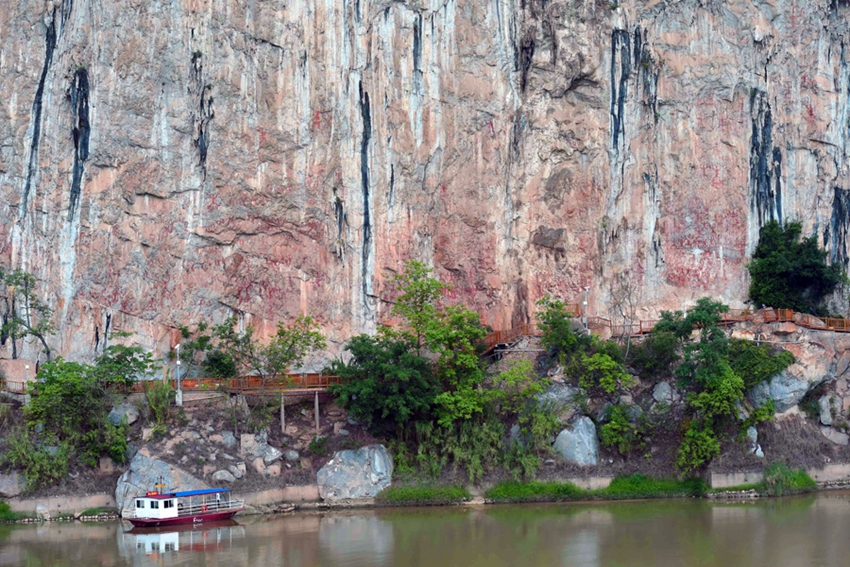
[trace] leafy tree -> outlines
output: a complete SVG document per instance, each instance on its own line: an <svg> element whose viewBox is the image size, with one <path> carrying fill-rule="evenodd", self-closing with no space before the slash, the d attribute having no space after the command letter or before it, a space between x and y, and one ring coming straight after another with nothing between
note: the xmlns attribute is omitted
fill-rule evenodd
<svg viewBox="0 0 850 567"><path fill-rule="evenodd" d="M677 454L676 466L684 472L690 472L701 467L715 457L720 454L720 443L714 430L710 425L697 421L692 421L687 429L682 443Z"/></svg>
<svg viewBox="0 0 850 567"><path fill-rule="evenodd" d="M152 355L139 346L129 346L118 344L113 344L104 349L104 353L95 359L94 372L96 376L105 386L118 385L126 390L136 381L153 373L158 367L154 362ZM129 335L126 333L115 333L109 338L116 338Z"/></svg>
<svg viewBox="0 0 850 567"><path fill-rule="evenodd" d="M232 378L238 375L235 361L229 354L220 350L216 349L207 353L207 355L200 365L205 376L220 378Z"/></svg>
<svg viewBox="0 0 850 567"><path fill-rule="evenodd" d="M423 342L426 334L437 318L438 303L448 287L432 277L433 271L425 265L416 261L408 261L403 272L392 277L391 283L400 293L393 308L393 314L402 317L415 335L415 342L418 352L424 346Z"/></svg>
<svg viewBox="0 0 850 567"><path fill-rule="evenodd" d="M395 333L384 327L376 337L361 335L352 338L345 347L351 354L351 358L347 363L336 359L326 371L340 377L343 383L330 386L330 391L354 418L368 426L374 434L402 437L411 422L429 419L438 389L430 361L415 352L419 349L414 336L404 333Z"/></svg>
<svg viewBox="0 0 850 567"><path fill-rule="evenodd" d="M600 439L603 446L612 447L616 447L621 454L624 455L631 451L633 447L640 437L640 432L638 426L630 421L625 407L618 404L609 407L607 411L607 419L600 429Z"/></svg>
<svg viewBox="0 0 850 567"><path fill-rule="evenodd" d="M654 329L641 343L634 346L632 350L630 363L636 370L641 377L650 378L657 378L672 375L673 368L680 359L679 353L680 341L673 332Z"/></svg>
<svg viewBox="0 0 850 567"><path fill-rule="evenodd" d="M575 324L573 320L575 314L569 311L566 304L560 300L552 299L548 295L538 301L539 310L537 314L538 321L537 325L542 333L541 343L552 353L557 356L562 364L568 361L575 353L584 351L590 346L592 339L590 335L577 333L574 329Z"/></svg>
<svg viewBox="0 0 850 567"><path fill-rule="evenodd" d="M52 310L36 293L36 280L33 275L22 270L18 269L6 274L0 270L0 282L3 286L4 292L1 299L5 305L5 314L0 332L3 342L8 338L12 340L13 358L18 358L17 341L30 337L34 337L41 343L48 361L50 361L52 352L47 342L47 337L55 332L55 328L51 320L53 314Z"/></svg>
<svg viewBox="0 0 850 567"><path fill-rule="evenodd" d="M816 235L801 239L802 228L800 222L790 222L783 227L776 221L769 221L761 230L758 244L748 267L751 278L749 294L755 305L789 309L821 315L825 314L821 306L824 297L834 291L835 287L846 279L839 264L826 264L827 252L818 247Z"/></svg>
<svg viewBox="0 0 850 567"><path fill-rule="evenodd" d="M602 352L597 352L589 356L582 356L579 366L581 370L579 377L579 385L588 390L601 390L607 394L612 394L621 389L627 389L633 385L633 379L623 368L622 364L613 359L609 354Z"/></svg>

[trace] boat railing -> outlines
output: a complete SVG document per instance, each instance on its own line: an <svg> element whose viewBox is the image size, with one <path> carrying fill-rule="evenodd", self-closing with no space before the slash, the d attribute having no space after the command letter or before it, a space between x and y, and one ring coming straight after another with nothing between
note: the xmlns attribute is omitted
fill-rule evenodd
<svg viewBox="0 0 850 567"><path fill-rule="evenodd" d="M232 510L238 510L244 508L244 500L230 500L228 501L214 501L203 503L188 505L178 502L178 517L194 516ZM127 519L137 518L135 508L126 508L121 516Z"/></svg>

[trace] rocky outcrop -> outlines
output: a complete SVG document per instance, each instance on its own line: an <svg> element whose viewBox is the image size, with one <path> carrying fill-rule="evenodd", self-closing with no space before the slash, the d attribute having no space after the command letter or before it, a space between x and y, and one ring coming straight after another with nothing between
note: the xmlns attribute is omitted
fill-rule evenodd
<svg viewBox="0 0 850 567"><path fill-rule="evenodd" d="M393 469L392 459L383 445L370 445L357 450L348 450L335 453L332 459L317 472L317 481L321 498L327 501L332 501L376 496L379 492L390 486Z"/></svg>
<svg viewBox="0 0 850 567"><path fill-rule="evenodd" d="M646 318L709 294L739 307L747 296L746 265L765 221L796 219L828 249L831 261L848 264L848 77L850 4L833 0L753 2L594 0L419 2L225 0L212 4L153 2L143 10L134 1L8 2L0 10L0 60L11 62L0 67L0 233L1 262L35 272L41 293L56 311L56 353L81 358L101 353L111 329L132 331L137 342L162 354L178 340L177 324L236 315L263 336L275 332L275 323L308 312L318 316L336 349L350 335L373 329L390 315L393 297L386 278L408 257L423 260L495 329L527 321L543 293L575 301L587 286L590 314L604 316L612 304L613 282L625 273L640 291ZM37 355L35 341L24 345L24 357Z"/></svg>
<svg viewBox="0 0 850 567"><path fill-rule="evenodd" d="M818 383L812 383L787 370L769 380L761 383L752 388L748 394L750 399L755 406L761 406L769 399L773 399L775 411L779 413L785 412L799 403L812 386Z"/></svg>
<svg viewBox="0 0 850 567"><path fill-rule="evenodd" d="M155 490L155 485L160 482L166 484L166 490L177 490L184 491L210 487L205 482L168 463L152 458L143 448L133 458L130 462L128 470L119 478L115 491L115 498L120 514L124 508L131 506L134 497L151 490Z"/></svg>
<svg viewBox="0 0 850 567"><path fill-rule="evenodd" d="M12 472L0 474L0 497L5 498L12 498L18 496L23 493L26 488L26 479L16 471L10 471Z"/></svg>
<svg viewBox="0 0 850 567"><path fill-rule="evenodd" d="M665 403L671 405L679 401L681 397L675 389L670 386L667 382L659 382L654 388L652 394L654 400L659 403Z"/></svg>
<svg viewBox="0 0 850 567"><path fill-rule="evenodd" d="M107 417L113 425L117 426L124 420L126 420L127 424L131 425L139 419L140 414L138 409L134 405L127 403L122 403L114 406Z"/></svg>
<svg viewBox="0 0 850 567"><path fill-rule="evenodd" d="M562 430L556 438L553 446L554 450L564 458L567 462L581 466L595 466L598 460L599 450L599 444L596 432L596 426L589 417L581 417L573 423L572 428Z"/></svg>

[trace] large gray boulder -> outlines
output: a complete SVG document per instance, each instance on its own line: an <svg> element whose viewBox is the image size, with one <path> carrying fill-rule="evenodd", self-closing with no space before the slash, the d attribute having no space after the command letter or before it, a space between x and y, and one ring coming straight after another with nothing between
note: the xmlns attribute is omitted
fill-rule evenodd
<svg viewBox="0 0 850 567"><path fill-rule="evenodd" d="M161 480L166 486L165 491L181 491L210 488L205 482L174 466L162 461L153 458L143 449L136 453L131 461L128 469L118 480L115 492L115 498L120 514L124 508L132 506L134 497L156 489L155 485Z"/></svg>
<svg viewBox="0 0 850 567"><path fill-rule="evenodd" d="M0 497L7 498L13 498L23 493L26 487L26 481L24 476L15 471L11 471L10 473L0 474Z"/></svg>
<svg viewBox="0 0 850 567"><path fill-rule="evenodd" d="M391 485L391 480L393 469L392 459L383 445L370 445L357 450L349 450L337 452L331 460L317 472L317 479L320 495L324 500L332 501L376 496L380 492Z"/></svg>
<svg viewBox="0 0 850 567"><path fill-rule="evenodd" d="M747 395L756 407L760 407L769 399L773 399L776 413L782 413L797 405L809 390L828 378L826 374L820 381L811 381L786 369L776 376L753 387Z"/></svg>
<svg viewBox="0 0 850 567"><path fill-rule="evenodd" d="M217 471L212 475L212 479L217 482L225 482L232 483L236 481L236 477L231 471L222 469Z"/></svg>
<svg viewBox="0 0 850 567"><path fill-rule="evenodd" d="M578 392L578 388L566 384L554 383L543 392L537 395L537 399L538 405L542 408L546 407L550 408L553 412L558 413L565 408L571 405L574 401L574 397Z"/></svg>
<svg viewBox="0 0 850 567"><path fill-rule="evenodd" d="M594 466L598 463L599 446L595 425L589 417L581 417L573 424L571 429L564 429L558 434L553 447L566 461L581 466Z"/></svg>
<svg viewBox="0 0 850 567"><path fill-rule="evenodd" d="M140 415L139 410L134 405L127 403L122 403L114 406L108 414L108 419L113 425L118 426L125 417L128 424L132 424L138 420Z"/></svg>
<svg viewBox="0 0 850 567"><path fill-rule="evenodd" d="M679 401L680 395L666 382L659 382L654 388L652 394L653 397L656 402L663 403L672 404Z"/></svg>
<svg viewBox="0 0 850 567"><path fill-rule="evenodd" d="M830 426L833 424L833 406L830 395L824 395L818 400L819 414L820 420L823 425Z"/></svg>

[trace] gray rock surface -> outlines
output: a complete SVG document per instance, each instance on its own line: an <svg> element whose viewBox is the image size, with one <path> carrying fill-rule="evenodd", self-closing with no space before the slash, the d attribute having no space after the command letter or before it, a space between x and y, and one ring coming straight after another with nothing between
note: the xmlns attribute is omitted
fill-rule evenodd
<svg viewBox="0 0 850 567"><path fill-rule="evenodd" d="M752 388L747 395L754 405L758 407L764 404L769 399L773 399L776 413L782 413L798 404L809 390L821 382L811 382L804 378L799 377L786 370L769 380L761 383ZM829 378L825 375L824 379Z"/></svg>
<svg viewBox="0 0 850 567"><path fill-rule="evenodd" d="M155 485L161 480L166 484L166 490L190 490L208 488L209 485L179 468L151 457L142 449L131 459L128 470L118 479L115 491L115 498L119 512L132 505L132 499L136 496L155 489Z"/></svg>
<svg viewBox="0 0 850 567"><path fill-rule="evenodd" d="M272 446L268 445L264 445L262 449L261 455L265 464L269 465L282 458L283 454L280 450Z"/></svg>
<svg viewBox="0 0 850 567"><path fill-rule="evenodd" d="M764 458L764 454L760 445L758 442L758 432L754 426L750 426L747 430L746 434L748 441L748 447L749 453L753 454L760 458Z"/></svg>
<svg viewBox="0 0 850 567"><path fill-rule="evenodd" d="M284 451L284 457L286 461L291 462L295 462L299 460L300 456L298 452L292 449Z"/></svg>
<svg viewBox="0 0 850 567"><path fill-rule="evenodd" d="M556 413L571 405L578 390L577 388L569 385L558 383L554 383L545 391L537 396L538 405L542 408L549 407Z"/></svg>
<svg viewBox="0 0 850 567"><path fill-rule="evenodd" d="M233 432L228 431L221 432L222 439L222 443L228 448L234 448L237 444L237 440Z"/></svg>
<svg viewBox="0 0 850 567"><path fill-rule="evenodd" d="M117 426L121 423L122 419L126 418L128 424L133 424L138 420L140 415L138 410L134 405L127 403L122 403L114 406L107 416L109 420L113 425Z"/></svg>
<svg viewBox="0 0 850 567"><path fill-rule="evenodd" d="M820 422L824 425L831 426L833 422L833 413L832 409L831 396L825 395L818 400L819 414Z"/></svg>
<svg viewBox="0 0 850 567"><path fill-rule="evenodd" d="M823 435L828 439L834 443L840 445L848 445L850 442L850 437L846 434L838 431L830 427L821 426L820 430Z"/></svg>
<svg viewBox="0 0 850 567"><path fill-rule="evenodd" d="M666 382L660 382L654 387L652 395L656 402L663 403L672 404L680 400L680 396L672 386Z"/></svg>
<svg viewBox="0 0 850 567"><path fill-rule="evenodd" d="M373 497L386 488L390 486L393 468L392 459L383 445L370 445L357 450L349 450L337 452L331 460L317 472L317 479L320 495L323 499L331 501L367 497Z"/></svg>
<svg viewBox="0 0 850 567"><path fill-rule="evenodd" d="M571 429L564 429L558 435L554 443L554 449L568 462L582 466L595 466L598 461L599 446L595 425L589 417L581 417L573 424Z"/></svg>
<svg viewBox="0 0 850 567"><path fill-rule="evenodd" d="M244 475L243 471L238 467L234 465L230 465L227 470L232 474L235 479L241 479Z"/></svg>
<svg viewBox="0 0 850 567"><path fill-rule="evenodd" d="M8 473L0 474L0 497L7 498L12 498L22 494L26 487L26 481L23 475L18 473L17 471L12 471Z"/></svg>
<svg viewBox="0 0 850 567"><path fill-rule="evenodd" d="M223 470L219 470L212 474L212 480L219 482L225 482L232 483L236 481L237 477L231 471L222 469Z"/></svg>

